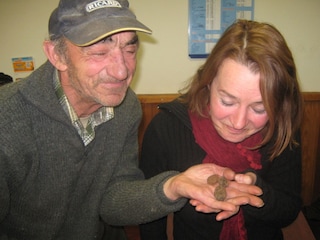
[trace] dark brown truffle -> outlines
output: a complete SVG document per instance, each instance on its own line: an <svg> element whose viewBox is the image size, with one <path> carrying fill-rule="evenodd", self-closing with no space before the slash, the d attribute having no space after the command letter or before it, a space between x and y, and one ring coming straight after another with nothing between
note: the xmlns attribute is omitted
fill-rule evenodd
<svg viewBox="0 0 320 240"><path fill-rule="evenodd" d="M214 197L219 201L224 201L226 197L226 188L228 185L228 180L224 177L222 176L221 178L219 175L215 174L210 176L207 178L207 183L211 185L214 185L218 183L218 185L215 189L214 193Z"/></svg>
<svg viewBox="0 0 320 240"><path fill-rule="evenodd" d="M207 178L207 183L210 185L216 185L214 184L218 183L220 177L218 176L220 175L215 174L210 176Z"/></svg>
<svg viewBox="0 0 320 240"><path fill-rule="evenodd" d="M224 186L220 185L218 185L215 190L214 192L214 196L216 199L216 200L220 201L224 201L226 197L226 188Z"/></svg>

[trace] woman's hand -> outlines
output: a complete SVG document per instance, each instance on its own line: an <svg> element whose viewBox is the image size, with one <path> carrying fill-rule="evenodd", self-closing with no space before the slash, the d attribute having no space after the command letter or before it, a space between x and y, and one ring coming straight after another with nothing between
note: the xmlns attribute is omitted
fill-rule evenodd
<svg viewBox="0 0 320 240"><path fill-rule="evenodd" d="M241 183L252 185L254 185L256 182L257 177L255 173L251 172L248 172L244 174L236 174L234 179L235 179L236 182Z"/></svg>
<svg viewBox="0 0 320 240"><path fill-rule="evenodd" d="M239 176L229 169L210 163L196 165L177 175L167 180L167 181L164 185L164 192L169 199L174 200L183 197L190 199L190 204L194 206L196 210L204 213L219 212L217 216L217 220L221 220L229 217L237 213L241 205L249 204L256 207L260 207L263 206L263 201L258 196L262 194L262 190L256 186L252 185L254 179L249 175L243 176ZM214 193L216 186L214 186L207 184L207 178L213 174L217 174L226 178L230 182L226 188L226 197L225 201L217 201L214 197Z"/></svg>

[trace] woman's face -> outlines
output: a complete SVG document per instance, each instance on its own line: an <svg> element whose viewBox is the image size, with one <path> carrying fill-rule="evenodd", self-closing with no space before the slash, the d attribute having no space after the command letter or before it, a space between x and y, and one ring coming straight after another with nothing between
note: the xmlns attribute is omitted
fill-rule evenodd
<svg viewBox="0 0 320 240"><path fill-rule="evenodd" d="M225 59L219 69L218 73L214 79L210 87L210 105L209 107L211 119L217 131L222 138L228 141L235 143L241 142L252 135L258 132L265 127L268 120L268 117L263 104L259 86L260 78L260 73L253 73L248 67L230 59Z"/></svg>

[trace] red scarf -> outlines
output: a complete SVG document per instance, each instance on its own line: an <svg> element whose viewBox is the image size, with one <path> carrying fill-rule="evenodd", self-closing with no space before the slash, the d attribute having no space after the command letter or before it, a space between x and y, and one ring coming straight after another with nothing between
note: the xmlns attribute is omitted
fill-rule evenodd
<svg viewBox="0 0 320 240"><path fill-rule="evenodd" d="M196 142L207 154L203 160L203 163L214 163L221 166L230 168L236 172L242 172L249 168L254 169L261 169L261 156L258 150L249 150L248 148L255 146L261 142L262 138L260 133L251 136L240 143L234 143L224 140L217 132L212 122L210 117L199 117L189 112L189 116L192 124L193 132ZM220 234L220 240L247 240L247 234L245 226L243 214L241 208L240 208L239 212L235 215L224 221L222 230Z"/></svg>

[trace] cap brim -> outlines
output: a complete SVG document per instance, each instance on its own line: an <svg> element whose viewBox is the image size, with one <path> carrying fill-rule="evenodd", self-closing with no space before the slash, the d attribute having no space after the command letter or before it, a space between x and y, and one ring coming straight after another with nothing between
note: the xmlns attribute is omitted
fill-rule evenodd
<svg viewBox="0 0 320 240"><path fill-rule="evenodd" d="M85 22L84 24L75 27L64 33L65 37L73 43L78 46L86 46L91 45L113 34L125 31L136 31L151 34L153 31L135 19L122 17L112 21L93 22L89 23ZM110 24L113 22L115 24Z"/></svg>

